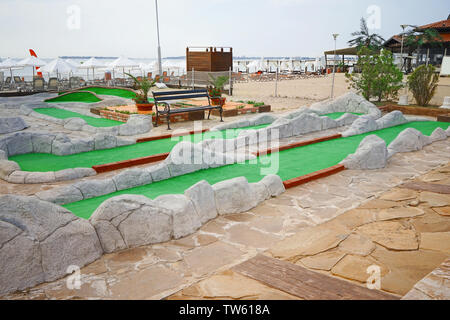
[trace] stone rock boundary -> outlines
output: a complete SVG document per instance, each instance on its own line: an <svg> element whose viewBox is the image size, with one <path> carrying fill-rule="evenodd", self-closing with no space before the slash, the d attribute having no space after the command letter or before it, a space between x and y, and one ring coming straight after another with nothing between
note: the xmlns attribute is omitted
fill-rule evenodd
<svg viewBox="0 0 450 320"><path fill-rule="evenodd" d="M41 283L55 280L67 275L71 266L80 268L100 258L102 254L145 245L159 243L187 236L193 233L204 224L218 215L243 212L255 207L262 201L282 194L285 190L281 177L269 174L258 183L250 183L243 177L220 182L212 186L205 181L201 181L185 191L184 195L164 195L152 200L143 196L131 195L124 195L108 199L95 211L89 221L78 218L69 211L55 204L33 197L11 195L0 196L0 289L0 295L26 289Z"/></svg>
<svg viewBox="0 0 450 320"><path fill-rule="evenodd" d="M0 120L0 134L6 134L24 130L25 129L29 127L24 120L20 117L7 117L5 118L1 117Z"/></svg>
<svg viewBox="0 0 450 320"><path fill-rule="evenodd" d="M377 169L384 168L391 157L397 153L410 152L421 150L427 145L437 141L446 140L450 135L450 127L445 131L441 128L436 128L429 137L424 135L419 131L413 128L407 128L400 133L394 141L393 140L387 148L384 140L375 135L369 135L363 139L355 153L350 155L340 163L348 169L358 170Z"/></svg>
<svg viewBox="0 0 450 320"><path fill-rule="evenodd" d="M94 134L100 133L118 136L131 136L150 132L153 127L151 115L130 115L127 122L118 126L108 127L95 127L87 124L86 121L80 118L76 117L65 119L59 119L33 111L35 109L43 106L35 106L31 107L27 106L20 106L20 112L24 115L47 121L63 126L65 129L73 131L82 131ZM65 108L57 106L51 106L54 108L65 109Z"/></svg>
<svg viewBox="0 0 450 320"><path fill-rule="evenodd" d="M334 128L350 124L359 117L351 113L362 113L374 119L381 118L381 112L375 105L368 101L363 97L353 92L349 92L333 100L327 100L313 104L309 107L304 106L295 111L279 116L267 114L258 116L251 119L240 120L216 126L210 131L239 128L249 126L256 126L262 124L272 124L276 126L283 124L287 125L290 123L295 126L291 121L305 114L316 115L320 117L326 114L337 112L344 112L349 113L336 120L331 119L322 121L327 122L323 127ZM315 126L310 127L311 131L303 130L303 134L321 130L319 123ZM290 133L290 128L286 128L285 132ZM288 133L285 137L291 137Z"/></svg>
<svg viewBox="0 0 450 320"><path fill-rule="evenodd" d="M29 132L19 132L7 136L0 139L0 178L11 183L23 184L26 183L49 183L59 181L64 181L76 179L97 174L93 168L81 168L69 169L53 172L33 172L21 171L19 165L13 161L8 161L8 157L16 155L32 153L46 153L58 155L67 155L96 150L108 149L136 143L136 140L128 140L111 135L103 134L96 134L92 137L87 138L73 139L64 134L43 133Z"/></svg>

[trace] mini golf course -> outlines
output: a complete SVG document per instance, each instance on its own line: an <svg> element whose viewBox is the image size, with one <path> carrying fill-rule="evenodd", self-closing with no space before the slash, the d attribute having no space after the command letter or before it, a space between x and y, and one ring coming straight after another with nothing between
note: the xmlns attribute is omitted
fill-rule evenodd
<svg viewBox="0 0 450 320"><path fill-rule="evenodd" d="M268 126L268 123L263 125L225 130L219 133L213 132L196 133L189 136L177 137L139 143L132 145L119 147L111 149L99 150L64 156L40 153L32 153L13 156L9 159L18 163L22 171L43 172L57 171L72 168L89 168L109 163L151 156L170 152L173 147L180 141L186 141L199 142L206 139L213 139L222 138L231 139L237 137L240 132L244 130L256 130ZM52 116L60 110L62 116L66 110L51 108L43 108L42 112ZM325 115L331 118L336 119L345 114L338 112ZM99 120L105 120L112 121L114 120L92 118L90 121Z"/></svg>
<svg viewBox="0 0 450 320"><path fill-rule="evenodd" d="M116 88L92 87L86 87L84 88L80 88L73 92L62 92L56 97L45 100L45 102L52 103L62 103L66 102L85 103L94 103L102 101L97 95L103 95L114 96L132 100L136 97L136 93L132 91L124 89ZM154 98L148 98L149 102L154 102Z"/></svg>
<svg viewBox="0 0 450 320"><path fill-rule="evenodd" d="M123 122L102 118L97 118L89 116L63 109L55 108L37 108L33 110L39 113L53 117L59 119L80 118L86 121L90 125L94 127L111 127L120 125L124 124Z"/></svg>
<svg viewBox="0 0 450 320"><path fill-rule="evenodd" d="M284 181L325 169L337 165L350 154L354 153L364 137L375 134L390 144L405 128L414 128L429 136L438 127L445 129L449 128L449 123L425 121L426 122L414 122L346 138L340 138L291 149L259 157L256 162L253 159L240 164L234 164L216 168L207 169L142 186L129 189L102 196L64 205L69 210L79 217L88 219L100 204L109 198L124 194L130 194L143 195L152 199L164 194L179 194L201 180L205 180L212 184L225 180L243 176L251 183L260 181L263 177L261 169L270 166L271 160L278 159L272 163L278 163L277 173Z"/></svg>
<svg viewBox="0 0 450 320"><path fill-rule="evenodd" d="M222 132L210 132L198 133L187 136L176 137L145 142L110 149L90 151L88 152L64 156L40 153L33 153L18 155L10 157L10 160L17 162L23 171L49 172L72 168L91 168L92 166L138 158L169 152L175 145L181 141L187 141L199 142L205 139L216 138L222 138L231 139L237 137L239 133L244 130L259 129L268 126L264 125L227 130Z"/></svg>
<svg viewBox="0 0 450 320"><path fill-rule="evenodd" d="M136 93L128 90L115 88L92 87L87 87L85 88L78 89L78 91L89 91L99 95L106 95L115 96L128 99L132 99L136 97Z"/></svg>
<svg viewBox="0 0 450 320"><path fill-rule="evenodd" d="M44 100L46 101L44 102L51 103L66 103L70 102L89 103L94 103L103 101L93 94L89 92L71 92L73 93L66 94L62 94L56 97Z"/></svg>

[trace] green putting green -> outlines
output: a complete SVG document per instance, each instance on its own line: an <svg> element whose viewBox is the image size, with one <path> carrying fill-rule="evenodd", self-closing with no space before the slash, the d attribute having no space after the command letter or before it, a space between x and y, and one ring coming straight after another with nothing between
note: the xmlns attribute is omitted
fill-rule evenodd
<svg viewBox="0 0 450 320"><path fill-rule="evenodd" d="M34 153L18 155L10 157L10 160L17 162L23 171L33 171L44 172L55 171L72 168L89 168L93 166L120 161L138 158L157 154L170 152L173 147L181 141L188 141L199 142L205 139L229 138L234 138L243 130L258 129L268 126L264 125L229 130L218 132L208 132L191 135L158 140L134 144L111 149L99 150L65 156L61 156L50 154Z"/></svg>
<svg viewBox="0 0 450 320"><path fill-rule="evenodd" d="M91 168L92 166L115 162L144 157L157 154L169 152L179 142L185 140L196 142L206 139L233 138L237 136L242 130L254 130L266 127L268 124L263 125L234 129L218 132L208 132L186 136L152 141L110 149L102 150L97 150L73 155L61 156L50 154L34 153L18 155L10 157L10 159L17 162L23 171L44 172L55 171L72 168ZM340 117L337 113L326 115L331 116Z"/></svg>
<svg viewBox="0 0 450 320"><path fill-rule="evenodd" d="M338 119L345 114L347 113L345 112L336 112L334 113L326 114L326 116L330 118L335 120ZM352 113L351 114L357 115L359 116L363 114L361 113Z"/></svg>
<svg viewBox="0 0 450 320"><path fill-rule="evenodd" d="M92 87L87 87L85 88L81 88L77 90L82 91L90 91L95 93L99 95L108 95L120 97L128 99L132 99L136 97L136 94L133 92L128 90L115 88Z"/></svg>
<svg viewBox="0 0 450 320"><path fill-rule="evenodd" d="M64 95L60 95L56 97L45 100L45 102L50 103L59 103L70 102L91 103L95 103L103 100L98 98L93 94L89 92L74 92Z"/></svg>
<svg viewBox="0 0 450 320"><path fill-rule="evenodd" d="M90 125L96 127L111 127L120 125L124 124L123 122L102 118L97 118L66 110L57 108L37 108L33 111L59 119L80 118L86 121Z"/></svg>
<svg viewBox="0 0 450 320"><path fill-rule="evenodd" d="M414 122L355 136L332 140L287 150L281 152L259 157L256 163L250 161L240 164L235 164L200 171L143 186L133 188L98 197L64 205L69 210L79 217L88 219L101 203L112 197L124 194L130 194L143 195L152 199L164 194L181 194L188 188L201 180L205 180L212 184L225 180L245 175L249 182L259 182L263 177L262 168L268 168L270 163L275 164L274 173L278 174L284 181L336 165L356 150L363 138L369 135L375 134L385 140L388 145L406 128L414 128L429 136L438 126L444 129L449 127L450 123L434 122Z"/></svg>

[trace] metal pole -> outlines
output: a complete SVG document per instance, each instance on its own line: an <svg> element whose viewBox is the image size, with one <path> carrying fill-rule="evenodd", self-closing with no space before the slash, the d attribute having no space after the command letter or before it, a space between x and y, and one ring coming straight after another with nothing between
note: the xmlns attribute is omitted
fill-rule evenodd
<svg viewBox="0 0 450 320"><path fill-rule="evenodd" d="M279 96L278 95L278 61L277 64L276 73L275 88L275 97Z"/></svg>
<svg viewBox="0 0 450 320"><path fill-rule="evenodd" d="M159 26L158 7L158 5L157 0L155 0L156 13L157 29L158 48L158 58L159 76L159 82L163 81L162 80L162 69L161 52L160 41Z"/></svg>
<svg viewBox="0 0 450 320"><path fill-rule="evenodd" d="M229 70L229 96L233 95L232 94L232 67L230 67Z"/></svg>
<svg viewBox="0 0 450 320"><path fill-rule="evenodd" d="M332 86L331 93L331 99L333 99L334 95L335 76L336 68L336 55L337 47L336 45L338 34L333 34L334 39L335 43L334 55L333 70Z"/></svg>

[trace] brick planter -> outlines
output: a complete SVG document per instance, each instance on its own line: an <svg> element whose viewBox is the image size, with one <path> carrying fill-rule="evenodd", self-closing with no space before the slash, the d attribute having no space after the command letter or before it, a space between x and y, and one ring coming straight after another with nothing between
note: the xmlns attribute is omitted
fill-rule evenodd
<svg viewBox="0 0 450 320"><path fill-rule="evenodd" d="M130 115L112 111L106 110L100 110L99 112L101 117L104 118L123 122L127 122L128 120Z"/></svg>
<svg viewBox="0 0 450 320"><path fill-rule="evenodd" d="M223 117L232 117L245 114L256 113L261 113L270 112L271 110L271 106L269 105L263 105L263 106L248 108L223 110ZM212 115L216 116L220 116L220 114L219 110L212 110Z"/></svg>
<svg viewBox="0 0 450 320"><path fill-rule="evenodd" d="M182 122L189 121L204 120L205 118L204 111L195 111L191 112L178 114L173 114L169 117L171 122ZM108 110L99 110L99 115L103 118L124 122L127 122L130 116L129 114L119 113L121 112L116 112ZM167 123L165 115L159 117L158 124L163 124ZM154 124L156 116L152 114L152 120Z"/></svg>

